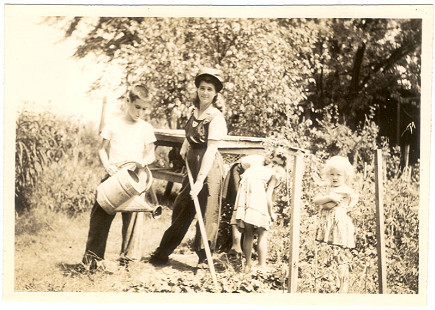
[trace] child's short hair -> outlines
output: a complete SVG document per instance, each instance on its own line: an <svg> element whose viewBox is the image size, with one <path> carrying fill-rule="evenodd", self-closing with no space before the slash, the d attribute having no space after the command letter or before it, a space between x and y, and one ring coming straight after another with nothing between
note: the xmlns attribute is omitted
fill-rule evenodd
<svg viewBox="0 0 435 310"><path fill-rule="evenodd" d="M149 92L148 88L143 85L139 84L135 84L130 90L128 95L130 102L133 102L138 99L146 100L149 96Z"/></svg>
<svg viewBox="0 0 435 310"><path fill-rule="evenodd" d="M343 170L343 171L345 175L345 183L349 186L354 176L354 171L353 166L352 166L347 158L342 156L334 156L332 157L326 161L325 165L322 171L323 176L326 176L330 170L334 168L337 169Z"/></svg>
<svg viewBox="0 0 435 310"><path fill-rule="evenodd" d="M277 158L282 160L282 166L285 167L287 162L287 153L284 147L280 146L277 146L273 151L271 155L273 161L274 158Z"/></svg>

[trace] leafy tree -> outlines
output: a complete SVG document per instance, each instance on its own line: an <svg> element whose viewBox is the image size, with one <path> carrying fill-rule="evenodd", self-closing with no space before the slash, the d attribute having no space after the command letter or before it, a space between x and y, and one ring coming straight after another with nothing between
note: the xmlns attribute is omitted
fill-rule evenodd
<svg viewBox="0 0 435 310"><path fill-rule="evenodd" d="M58 17L47 19L51 23L62 26L66 36L77 36L82 42L73 56L80 58L92 56L98 61L119 66L124 69L125 79L119 86L126 90L129 84L142 81L154 86L155 107L153 113L153 119L166 119L169 127L179 127L186 119L194 90L193 79L200 65L220 67L226 74L226 84L223 93L227 103L227 118L231 134L269 136L275 133L296 146L310 147L310 141L300 135L312 126L321 127L318 122L332 106L337 110L339 117L335 122L349 127L351 131L363 130L367 118L381 126L379 133L397 137L397 131L386 130L389 119L383 117L382 109L389 108L388 116L394 114L397 102L401 102L403 109L411 118L400 130L404 131L410 123L418 125L419 115L421 33L421 20L411 19L293 19L187 18L119 18L103 17L97 18L83 17L65 18ZM111 76L103 75L92 87L101 88Z"/></svg>
<svg viewBox="0 0 435 310"><path fill-rule="evenodd" d="M305 53L302 51L301 56L308 61L313 69L313 74L307 92L308 101L304 102L305 117L313 120L315 124L317 120L323 118L325 108L335 106L340 116L338 122L356 130L365 124L368 117L379 125L379 134L388 137L394 144L412 144L414 151L414 162L419 156L419 144L421 49L421 20L413 19L314 19L316 20L298 21L300 27L304 26L310 33L306 35L313 41L313 49ZM396 120L399 113L400 120Z"/></svg>
<svg viewBox="0 0 435 310"><path fill-rule="evenodd" d="M199 67L203 65L213 66L222 68L226 75L226 86L223 94L226 100L230 131L235 134L248 134L264 136L289 122L295 122L299 113L296 106L304 97L303 91L305 83L304 75L310 71L298 61L293 47L285 37L290 36L295 29L279 25L279 20L273 19L155 18L99 18L90 26L90 21L82 18L74 18L64 25L67 36L72 35L82 22L86 22L89 30L81 37L83 44L77 48L75 56L79 58L93 55L101 62L116 63L124 68L126 78L125 85L134 81L143 81L152 84L156 90L155 96L157 104L154 112L156 117L170 118L174 115L179 118L178 127L187 115L193 91L193 79ZM102 87L101 79L94 87Z"/></svg>

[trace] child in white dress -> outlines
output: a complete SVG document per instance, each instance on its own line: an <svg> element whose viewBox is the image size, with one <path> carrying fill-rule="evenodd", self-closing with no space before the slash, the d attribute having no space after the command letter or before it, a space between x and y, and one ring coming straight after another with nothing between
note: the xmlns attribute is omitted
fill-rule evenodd
<svg viewBox="0 0 435 310"><path fill-rule="evenodd" d="M243 253L246 259L245 272L250 272L252 263L252 252L254 233L258 233L258 240L259 268L266 269L267 243L268 231L272 222L277 218L273 210L273 196L275 188L280 184L282 177L285 173L284 168L274 165L263 166L262 161L253 161L242 175L236 198L234 210L231 222L232 225L236 225L239 230L243 232ZM285 165L285 158L275 156L274 161L276 164Z"/></svg>
<svg viewBox="0 0 435 310"><path fill-rule="evenodd" d="M350 186L354 175L353 168L347 158L340 156L334 156L327 161L323 171L323 175L327 181L327 186L325 194L319 194L314 197L314 203L321 208L319 224L316 235L316 241L325 242L333 246L334 258L338 265L338 273L340 293L347 293L348 285L349 270L346 252L346 249L350 249L355 247L354 235L355 229L351 219L348 214L349 209L355 206L358 200L358 196Z"/></svg>

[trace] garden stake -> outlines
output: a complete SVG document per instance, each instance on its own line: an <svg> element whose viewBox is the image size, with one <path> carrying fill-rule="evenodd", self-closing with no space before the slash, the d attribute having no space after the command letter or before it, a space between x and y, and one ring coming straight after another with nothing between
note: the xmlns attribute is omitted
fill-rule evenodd
<svg viewBox="0 0 435 310"><path fill-rule="evenodd" d="M192 198L194 203L197 216L197 220L199 225L203 243L205 249L206 255L208 262L209 267L215 287L216 292L219 292L219 287L218 285L214 267L212 257L209 246L205 228L200 207L199 201L197 196L193 197ZM187 173L189 180L191 189L194 183L191 171L188 164L187 160L186 158L185 164L186 162L186 167Z"/></svg>
<svg viewBox="0 0 435 310"><path fill-rule="evenodd" d="M369 264L369 263L367 260L366 263L364 267L365 278L364 279L364 293L367 293L367 286L368 272L368 268L367 264Z"/></svg>
<svg viewBox="0 0 435 310"><path fill-rule="evenodd" d="M375 153L375 184L376 206L376 226L378 266L379 294L387 293L386 265L385 249L384 226L383 199L383 175L382 154L382 150L378 149Z"/></svg>
<svg viewBox="0 0 435 310"><path fill-rule="evenodd" d="M300 240L299 236L300 230L300 210L301 192L303 172L303 155L298 154L294 156L294 164L292 186L291 208L290 227L290 245L289 266L288 289L288 293L295 293L297 290L298 270L299 250L299 244Z"/></svg>
<svg viewBox="0 0 435 310"><path fill-rule="evenodd" d="M318 293L317 283L318 273L318 253L317 246L315 246L314 249L314 275L315 273L314 282L314 293ZM314 227L317 227L317 215L315 215L314 222ZM316 228L314 231L315 239L314 237L316 243Z"/></svg>
<svg viewBox="0 0 435 310"><path fill-rule="evenodd" d="M316 245L314 248L314 293L318 293L317 281L318 277L318 250ZM312 164L313 155L311 155L310 157L309 155L308 175L312 176L312 170L313 162ZM316 238L317 228L316 230L317 224L317 215L315 215L314 220L314 242L316 242ZM308 192L311 193L311 182L308 182Z"/></svg>

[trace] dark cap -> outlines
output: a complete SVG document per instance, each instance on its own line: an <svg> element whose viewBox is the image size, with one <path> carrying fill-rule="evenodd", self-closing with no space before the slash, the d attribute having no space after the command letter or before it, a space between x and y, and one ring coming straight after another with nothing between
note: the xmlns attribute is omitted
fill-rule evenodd
<svg viewBox="0 0 435 310"><path fill-rule="evenodd" d="M222 71L217 69L205 67L201 68L200 72L198 74L195 79L195 83L196 87L199 87L200 82L207 76L212 77L215 81L216 91L219 92L223 87L223 79L222 75L223 75Z"/></svg>

